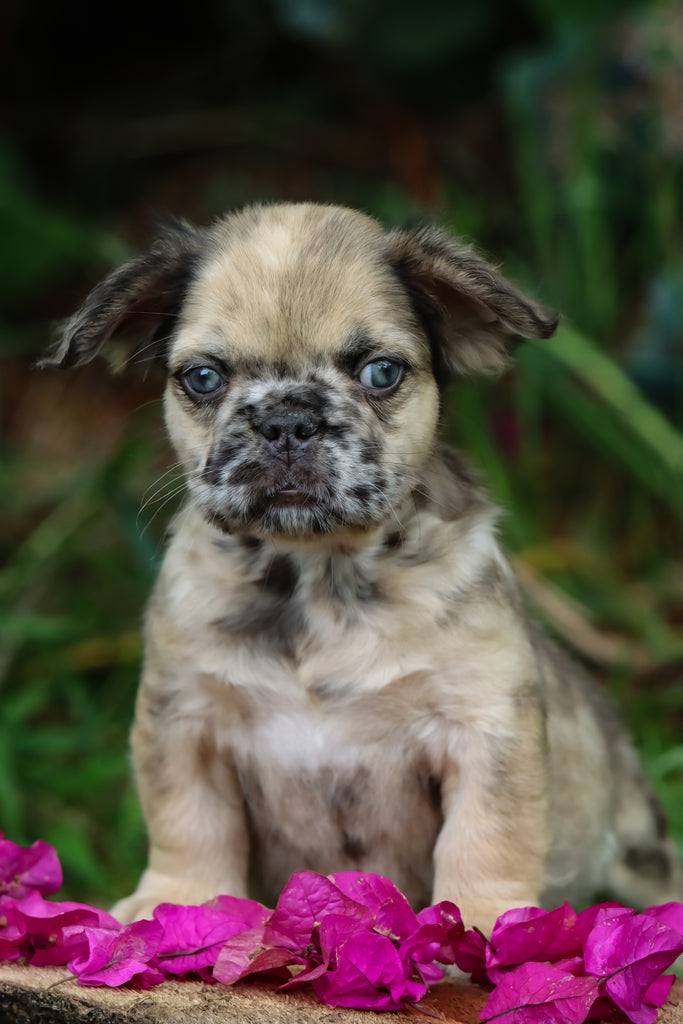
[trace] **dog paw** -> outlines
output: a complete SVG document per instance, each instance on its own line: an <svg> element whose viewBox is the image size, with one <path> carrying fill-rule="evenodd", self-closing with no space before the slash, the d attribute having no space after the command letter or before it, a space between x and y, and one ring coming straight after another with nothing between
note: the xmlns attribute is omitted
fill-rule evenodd
<svg viewBox="0 0 683 1024"><path fill-rule="evenodd" d="M123 924L142 919L152 919L154 908L163 903L168 903L192 906L199 905L227 890L197 880L180 878L162 874L148 868L143 874L136 890L133 894L118 901L109 912Z"/></svg>
<svg viewBox="0 0 683 1024"><path fill-rule="evenodd" d="M459 905L464 923L467 928L475 927L489 939L497 919L508 910L540 905L537 898L530 896L529 900L481 900L476 902L462 901Z"/></svg>
<svg viewBox="0 0 683 1024"><path fill-rule="evenodd" d="M160 901L153 898L144 898L133 894L130 896L122 899L116 902L110 910L111 915L122 924L128 924L140 920L148 920L152 919L154 910Z"/></svg>

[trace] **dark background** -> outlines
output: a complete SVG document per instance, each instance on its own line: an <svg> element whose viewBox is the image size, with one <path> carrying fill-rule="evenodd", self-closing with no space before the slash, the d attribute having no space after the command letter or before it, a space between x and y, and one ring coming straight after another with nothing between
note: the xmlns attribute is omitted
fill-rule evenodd
<svg viewBox="0 0 683 1024"><path fill-rule="evenodd" d="M650 774L683 838L683 227L683 4L564 0L420 0L214 0L197 0L184 9L142 3L105 6L10 2L0 15L0 71L5 113L0 152L1 551L0 586L0 828L17 843L44 837L58 847L72 897L105 902L131 889L144 860L145 843L125 752L140 658L140 616L161 554L164 529L183 489L162 435L159 380L136 372L111 378L99 364L70 374L37 372L33 361L99 277L153 236L156 215L168 211L202 223L250 200L311 199L357 205L390 224L427 218L479 243L518 283L565 315L557 340L523 346L516 371L497 383L460 383L451 393L445 435L468 451L506 511L503 532L536 612L614 694L636 736Z"/></svg>

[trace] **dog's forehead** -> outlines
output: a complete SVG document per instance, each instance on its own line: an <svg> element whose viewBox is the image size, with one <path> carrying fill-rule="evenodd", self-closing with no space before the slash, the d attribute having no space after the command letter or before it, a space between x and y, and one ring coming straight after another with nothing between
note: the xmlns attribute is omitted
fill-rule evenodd
<svg viewBox="0 0 683 1024"><path fill-rule="evenodd" d="M176 359L196 351L210 342L213 347L225 345L233 356L291 361L297 353L308 357L333 351L347 336L364 329L381 344L399 343L411 318L410 305L386 258L383 228L369 217L342 208L305 205L263 208L230 218L215 227L203 261L187 296L174 352Z"/></svg>

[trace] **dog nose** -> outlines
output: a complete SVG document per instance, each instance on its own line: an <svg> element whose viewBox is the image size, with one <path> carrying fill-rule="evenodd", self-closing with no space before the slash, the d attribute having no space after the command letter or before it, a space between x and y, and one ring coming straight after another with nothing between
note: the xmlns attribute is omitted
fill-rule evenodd
<svg viewBox="0 0 683 1024"><path fill-rule="evenodd" d="M256 430L266 439L272 452L280 457L285 456L289 459L297 458L306 448L310 439L319 431L321 423L321 417L307 410L298 409L296 410L279 410L272 412L254 424Z"/></svg>

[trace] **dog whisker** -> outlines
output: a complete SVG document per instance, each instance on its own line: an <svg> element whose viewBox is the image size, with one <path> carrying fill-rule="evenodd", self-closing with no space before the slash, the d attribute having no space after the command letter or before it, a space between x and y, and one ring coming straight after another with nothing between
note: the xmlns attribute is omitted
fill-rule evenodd
<svg viewBox="0 0 683 1024"><path fill-rule="evenodd" d="M141 540L143 538L161 511L177 497L185 492L186 488L184 483L162 497L155 499L159 504L147 521L139 534ZM139 528L140 510L136 519L136 526Z"/></svg>

